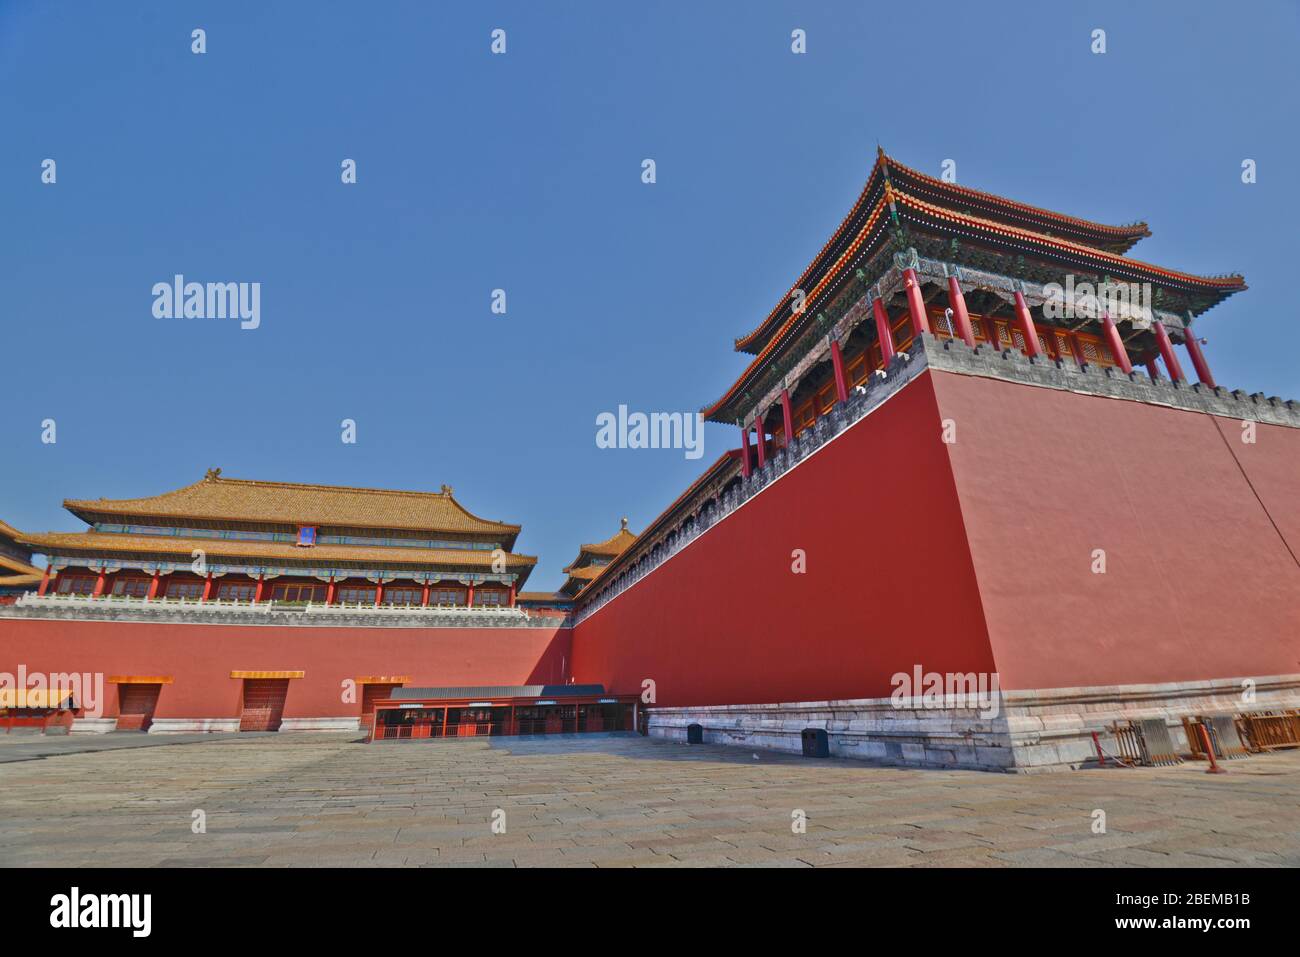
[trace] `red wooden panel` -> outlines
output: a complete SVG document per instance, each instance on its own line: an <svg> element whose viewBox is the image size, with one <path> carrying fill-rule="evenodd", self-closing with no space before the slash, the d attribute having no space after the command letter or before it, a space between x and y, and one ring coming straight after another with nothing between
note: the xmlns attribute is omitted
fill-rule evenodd
<svg viewBox="0 0 1300 957"><path fill-rule="evenodd" d="M119 713L116 730L147 731L153 719L162 685L156 684L123 684L118 686L119 702Z"/></svg>
<svg viewBox="0 0 1300 957"><path fill-rule="evenodd" d="M281 722L290 679L244 679L244 695L240 726L240 731L274 731L279 729Z"/></svg>

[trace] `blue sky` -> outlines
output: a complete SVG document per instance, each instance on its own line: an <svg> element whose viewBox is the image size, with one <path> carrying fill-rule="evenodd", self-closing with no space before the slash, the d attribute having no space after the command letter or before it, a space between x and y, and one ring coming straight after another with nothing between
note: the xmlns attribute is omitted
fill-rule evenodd
<svg viewBox="0 0 1300 957"><path fill-rule="evenodd" d="M0 286L8 413L0 421L0 517L25 530L79 529L61 499L150 495L195 481L212 465L235 477L434 490L447 482L474 513L524 524L517 550L542 557L528 588L555 588L580 543L609 537L624 514L638 531L739 434L710 424L702 461L677 450L598 450L594 418L624 403L634 410L693 411L718 397L746 364L730 343L762 319L836 227L864 183L878 142L904 163L934 173L951 157L961 183L1106 223L1146 220L1155 234L1134 248L1135 257L1196 273L1242 272L1251 286L1199 322L1220 385L1297 398L1295 241L1299 15L1295 4L1077 3L699 3L43 3L0 0ZM150 288L180 272L193 280L261 282L262 326L153 318ZM358 161L357 185L339 182L344 158ZM507 54L489 53L492 29L506 29ZM207 54L190 53L193 28L207 30ZM57 184L39 182L43 159L57 160ZM1258 161L1258 183L1240 183L1244 158ZM490 312L492 289L507 291L507 315ZM808 53L791 54L790 32L806 30ZM340 442L342 419L357 421L357 444ZM657 161L657 184L641 183L642 159ZM41 421L57 421L57 443L41 444ZM1090 52L1092 29L1106 30L1107 53Z"/></svg>

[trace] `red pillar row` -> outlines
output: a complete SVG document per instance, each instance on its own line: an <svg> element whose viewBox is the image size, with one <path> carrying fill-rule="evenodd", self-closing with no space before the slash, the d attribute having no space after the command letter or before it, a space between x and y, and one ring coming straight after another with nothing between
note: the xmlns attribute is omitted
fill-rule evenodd
<svg viewBox="0 0 1300 957"><path fill-rule="evenodd" d="M742 477L747 478L751 475L750 456L749 427L745 425L741 425L742 439Z"/></svg>
<svg viewBox="0 0 1300 957"><path fill-rule="evenodd" d="M831 339L831 354L837 400L837 403L843 403L848 399L847 384L842 353L838 340Z"/></svg>
<svg viewBox="0 0 1300 957"><path fill-rule="evenodd" d="M928 334L932 332L928 319L918 277L914 269L909 268L904 271L904 286L914 333L918 335L923 332Z"/></svg>
<svg viewBox="0 0 1300 957"><path fill-rule="evenodd" d="M878 339L881 351L882 364L887 367L896 353L888 315L882 301L878 298L873 301L873 309Z"/></svg>
<svg viewBox="0 0 1300 957"><path fill-rule="evenodd" d="M1019 290L1014 293L1015 303L1016 321L1024 340L1027 354L1031 357L1043 357L1043 352L1031 314L1023 295Z"/></svg>
<svg viewBox="0 0 1300 957"><path fill-rule="evenodd" d="M953 317L956 333L971 347L975 347L975 339L971 321L960 284L956 276L948 276L949 302L953 312Z"/></svg>
<svg viewBox="0 0 1300 957"><path fill-rule="evenodd" d="M1188 351L1200 382L1212 388L1216 388L1216 384L1209 369L1208 364L1204 356L1198 339L1189 327L1184 331L1185 345Z"/></svg>
<svg viewBox="0 0 1300 957"><path fill-rule="evenodd" d="M1113 357L1125 374L1131 374L1133 370L1132 364L1124 344L1115 323L1108 314L1104 314L1102 320L1105 337Z"/></svg>
<svg viewBox="0 0 1300 957"><path fill-rule="evenodd" d="M1172 343L1162 323L1155 320L1153 327L1160 353L1171 379L1176 382L1182 382L1186 380L1178 360L1174 353Z"/></svg>
<svg viewBox="0 0 1300 957"><path fill-rule="evenodd" d="M764 468L766 461L766 440L764 420L762 414L755 420L755 435L757 447L757 464L759 468Z"/></svg>
<svg viewBox="0 0 1300 957"><path fill-rule="evenodd" d="M782 389L781 398L785 444L788 445L793 440L794 435L792 405L788 389Z"/></svg>

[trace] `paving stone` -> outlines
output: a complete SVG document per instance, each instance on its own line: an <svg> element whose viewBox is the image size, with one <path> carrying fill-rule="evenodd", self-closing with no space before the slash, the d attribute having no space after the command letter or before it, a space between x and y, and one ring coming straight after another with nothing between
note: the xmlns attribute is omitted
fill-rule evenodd
<svg viewBox="0 0 1300 957"><path fill-rule="evenodd" d="M1012 776L975 771L909 769L763 753L759 762L732 748L633 737L495 744L449 741L426 746L369 746L333 735L287 734L243 738L219 734L157 746L79 747L75 735L22 760L3 758L10 745L0 741L0 866L477 866L681 867L802 866L1137 867L1296 866L1300 861L1300 752L1278 753L1231 762L1227 776L1207 777L1202 766ZM1109 834L1091 835L1092 810L1106 810ZM206 811L208 832L196 836L189 828L195 808ZM494 809L506 810L507 833L490 833ZM807 833L791 832L791 812L807 813Z"/></svg>

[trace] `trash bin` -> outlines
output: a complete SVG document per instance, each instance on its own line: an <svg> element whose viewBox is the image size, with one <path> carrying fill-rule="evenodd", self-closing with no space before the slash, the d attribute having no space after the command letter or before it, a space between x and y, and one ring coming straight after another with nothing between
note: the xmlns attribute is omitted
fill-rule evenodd
<svg viewBox="0 0 1300 957"><path fill-rule="evenodd" d="M807 728L802 731L802 752L805 757L829 758L829 740L827 732L823 729Z"/></svg>
<svg viewBox="0 0 1300 957"><path fill-rule="evenodd" d="M703 726L697 723L687 725L687 744L703 744Z"/></svg>

